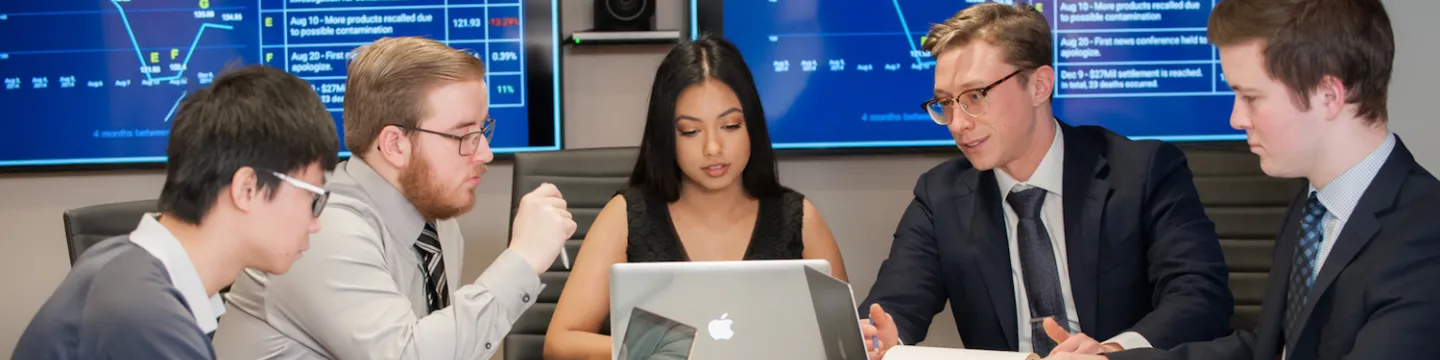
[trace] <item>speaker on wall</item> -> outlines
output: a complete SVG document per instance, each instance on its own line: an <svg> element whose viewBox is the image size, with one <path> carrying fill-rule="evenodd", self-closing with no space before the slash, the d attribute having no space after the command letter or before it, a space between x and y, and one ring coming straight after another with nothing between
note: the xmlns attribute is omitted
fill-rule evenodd
<svg viewBox="0 0 1440 360"><path fill-rule="evenodd" d="M650 31L654 30L654 21L656 0L594 0L594 32L627 32Z"/></svg>

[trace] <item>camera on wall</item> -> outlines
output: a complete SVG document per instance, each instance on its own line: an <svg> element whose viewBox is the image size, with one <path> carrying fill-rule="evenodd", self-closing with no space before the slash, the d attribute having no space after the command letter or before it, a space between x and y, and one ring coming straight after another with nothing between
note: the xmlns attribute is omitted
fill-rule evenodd
<svg viewBox="0 0 1440 360"><path fill-rule="evenodd" d="M573 33L565 39L566 44L581 45L612 44L655 44L676 43L681 37L680 30L657 30L656 20L657 8L661 0L595 0L593 4L593 28ZM679 3L679 0L663 0L669 3Z"/></svg>
<svg viewBox="0 0 1440 360"><path fill-rule="evenodd" d="M652 31L655 27L655 14L656 0L594 0L594 32L623 32Z"/></svg>

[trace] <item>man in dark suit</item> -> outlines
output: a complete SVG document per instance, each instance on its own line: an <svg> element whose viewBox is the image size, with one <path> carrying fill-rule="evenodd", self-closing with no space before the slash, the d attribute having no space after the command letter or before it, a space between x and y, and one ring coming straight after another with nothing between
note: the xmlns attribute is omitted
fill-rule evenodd
<svg viewBox="0 0 1440 360"><path fill-rule="evenodd" d="M1311 185L1294 202L1279 233L1260 318L1255 332L1242 331L1214 341L1180 345L1166 352L1149 349L1105 354L1110 359L1415 359L1436 357L1433 347L1440 336L1440 270L1440 182L1417 163L1398 137L1388 130L1386 100L1395 46L1390 21L1380 0L1225 0L1215 7L1209 25L1211 43L1217 44L1226 77L1238 96L1230 124L1247 132L1252 152L1260 157L1263 170L1272 177L1305 177ZM1104 359L1099 356L1064 353L1054 359Z"/></svg>
<svg viewBox="0 0 1440 360"><path fill-rule="evenodd" d="M966 348L1046 353L1056 346L1115 350L1148 347L1167 348L1183 342L1209 340L1228 334L1233 305L1226 268L1214 228L1201 206L1184 155L1174 145L1157 141L1133 141L1097 126L1071 127L1052 116L1051 97L1055 79L1050 32L1046 19L1031 6L988 3L967 8L930 30L924 48L936 56L935 98L923 104L937 123L947 125L964 155L933 168L918 178L913 200L898 226L889 258L882 265L875 285L860 309L865 334L881 338L877 356L894 344L923 341L934 315L949 301ZM1060 344L1046 334L1043 323L1056 333L1084 332L1096 337L1075 336Z"/></svg>

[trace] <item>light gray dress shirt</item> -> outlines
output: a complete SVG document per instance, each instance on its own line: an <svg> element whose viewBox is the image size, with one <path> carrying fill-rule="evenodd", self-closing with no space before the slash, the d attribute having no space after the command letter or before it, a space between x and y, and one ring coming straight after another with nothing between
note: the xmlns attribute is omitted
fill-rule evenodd
<svg viewBox="0 0 1440 360"><path fill-rule="evenodd" d="M425 221L410 202L357 156L339 165L326 186L333 194L320 220L321 230L310 237L310 248L285 275L274 275L251 269L240 275L227 297L230 309L222 316L214 340L217 357L227 359L490 359L519 316L529 308L543 287L533 269L517 254L506 249L474 283L460 281L464 242L455 219L440 220L436 223L451 294L451 306L427 314L423 273L415 245Z"/></svg>

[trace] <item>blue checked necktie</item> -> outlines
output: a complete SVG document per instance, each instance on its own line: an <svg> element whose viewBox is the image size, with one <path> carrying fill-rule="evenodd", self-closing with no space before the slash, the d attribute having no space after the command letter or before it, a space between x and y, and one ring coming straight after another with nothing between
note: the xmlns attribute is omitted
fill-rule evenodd
<svg viewBox="0 0 1440 360"><path fill-rule="evenodd" d="M1043 188L1033 187L1022 191L1012 191L1006 199L1018 216L1018 247L1025 289L1028 299L1031 316L1030 326L1033 350L1036 354L1047 355L1057 345L1043 330L1043 318L1053 317L1056 322L1068 331L1069 324L1065 311L1055 256L1050 238L1041 221L1041 211L1046 192Z"/></svg>
<svg viewBox="0 0 1440 360"><path fill-rule="evenodd" d="M1299 318L1307 299L1307 294L1313 283L1318 265L1316 263L1323 237L1322 221L1327 211L1317 198L1316 192L1311 192L1308 199L1299 231L1299 238L1289 279L1285 318L1285 329L1287 336L1296 332Z"/></svg>
<svg viewBox="0 0 1440 360"><path fill-rule="evenodd" d="M414 246L418 251L421 259L420 266L422 271L425 275L426 299L429 313L449 306L449 301L444 262L436 229L434 223L426 223L422 232Z"/></svg>

